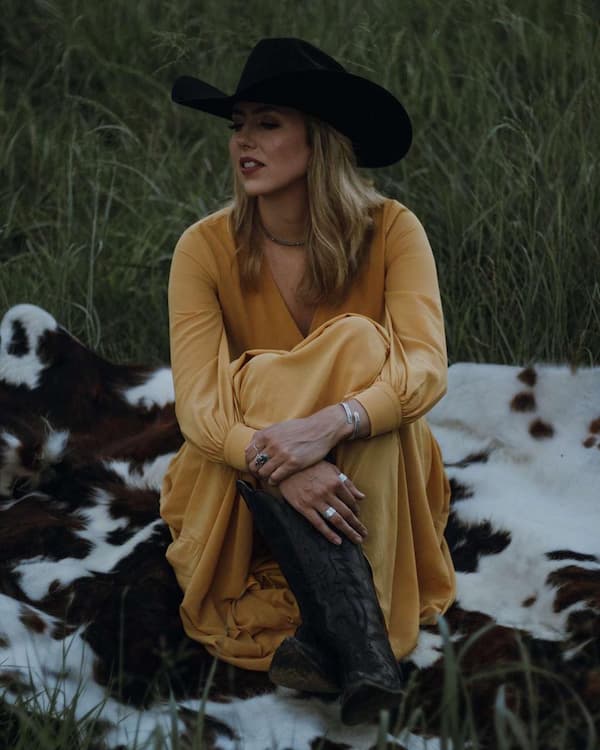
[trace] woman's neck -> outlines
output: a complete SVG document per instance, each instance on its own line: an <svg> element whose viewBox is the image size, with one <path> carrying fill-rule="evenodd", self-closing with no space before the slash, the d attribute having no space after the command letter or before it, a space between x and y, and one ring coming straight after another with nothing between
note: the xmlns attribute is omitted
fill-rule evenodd
<svg viewBox="0 0 600 750"><path fill-rule="evenodd" d="M277 193L259 196L257 205L260 221L267 232L272 236L279 239L292 242L305 240L307 231L308 205L306 190L292 192L288 190L283 194Z"/></svg>

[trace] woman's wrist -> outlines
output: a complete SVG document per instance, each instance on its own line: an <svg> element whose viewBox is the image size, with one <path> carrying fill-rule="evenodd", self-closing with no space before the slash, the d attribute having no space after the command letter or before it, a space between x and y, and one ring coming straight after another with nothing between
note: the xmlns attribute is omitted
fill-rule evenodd
<svg viewBox="0 0 600 750"><path fill-rule="evenodd" d="M339 403L334 405L326 407L307 419L315 419L315 423L314 427L318 430L319 435L327 441L328 451L333 449L339 443L350 438L352 434L353 429L352 425L348 425L346 421L346 417Z"/></svg>
<svg viewBox="0 0 600 750"><path fill-rule="evenodd" d="M340 442L367 437L370 435L370 421L366 411L360 402L355 399L351 399L342 403L346 404L345 408L341 402L326 408L330 412L328 421L332 428L332 448Z"/></svg>
<svg viewBox="0 0 600 750"><path fill-rule="evenodd" d="M336 426L334 438L335 442L332 448L340 442L351 439L354 431L354 421L352 417L352 412L348 406L343 406L341 402L331 407L334 421Z"/></svg>
<svg viewBox="0 0 600 750"><path fill-rule="evenodd" d="M345 439L350 440L367 437L370 435L370 421L366 411L360 402L355 399L341 402L339 405L342 409L345 416L345 420L348 427L351 428L349 434L345 435Z"/></svg>

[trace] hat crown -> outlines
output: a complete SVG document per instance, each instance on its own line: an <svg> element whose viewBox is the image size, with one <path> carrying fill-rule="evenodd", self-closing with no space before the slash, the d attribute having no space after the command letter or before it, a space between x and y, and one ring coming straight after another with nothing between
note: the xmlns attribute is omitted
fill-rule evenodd
<svg viewBox="0 0 600 750"><path fill-rule="evenodd" d="M240 93L256 84L273 77L293 73L305 73L311 71L329 71L345 73L345 69L334 59L313 45L301 39L285 38L266 38L258 42L249 55L241 75L237 88L235 93Z"/></svg>

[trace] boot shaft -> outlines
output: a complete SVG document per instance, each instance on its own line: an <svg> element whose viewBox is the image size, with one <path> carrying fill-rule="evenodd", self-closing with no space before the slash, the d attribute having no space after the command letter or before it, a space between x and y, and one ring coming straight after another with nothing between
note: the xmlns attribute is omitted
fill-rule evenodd
<svg viewBox="0 0 600 750"><path fill-rule="evenodd" d="M252 490L239 483L240 490L252 513L255 522L266 543L270 548L298 602L304 624L328 653L335 656L346 682L353 682L361 676L378 676L392 684L399 684L398 668L390 646L384 619L374 588L371 569L361 547L344 538L341 545L334 545L326 539L302 516L284 501L277 499L265 492Z"/></svg>

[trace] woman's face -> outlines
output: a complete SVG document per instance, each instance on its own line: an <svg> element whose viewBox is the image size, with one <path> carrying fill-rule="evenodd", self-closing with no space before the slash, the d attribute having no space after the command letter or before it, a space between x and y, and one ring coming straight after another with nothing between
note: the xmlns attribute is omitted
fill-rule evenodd
<svg viewBox="0 0 600 750"><path fill-rule="evenodd" d="M307 131L304 115L296 110L286 107L249 102L240 102L235 105L232 116L234 133L231 137L229 147L233 167L239 176L247 194L251 196L265 196L296 188L301 184L305 184L307 170L311 150L307 142Z"/></svg>

